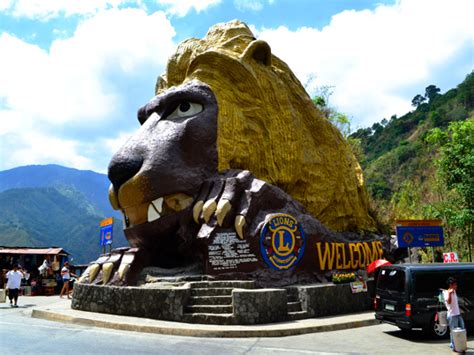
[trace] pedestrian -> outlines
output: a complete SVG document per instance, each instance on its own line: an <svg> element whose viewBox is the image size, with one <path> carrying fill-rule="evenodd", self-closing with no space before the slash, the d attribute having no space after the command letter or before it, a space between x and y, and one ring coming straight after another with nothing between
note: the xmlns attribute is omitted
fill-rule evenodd
<svg viewBox="0 0 474 355"><path fill-rule="evenodd" d="M69 287L69 283L71 278L71 275L75 277L77 276L69 271L69 262L65 261L63 268L61 270L61 274L63 282L63 286L60 294L60 298L62 298L64 294L66 294L68 299L70 299Z"/></svg>
<svg viewBox="0 0 474 355"><path fill-rule="evenodd" d="M443 294L447 311L447 317L450 330L450 337L451 341L450 346L451 350L455 351L454 343L453 338L453 330L456 328L466 329L465 328L464 322L461 316L459 306L458 299L456 291L458 286L456 278L449 277L447 281L448 286L448 290L444 290Z"/></svg>
<svg viewBox="0 0 474 355"><path fill-rule="evenodd" d="M23 271L20 265L16 264L13 267L13 269L7 272L6 276L8 280L7 283L8 294L10 302L10 307L18 307L17 303L18 299L19 291L21 285L21 281L25 276Z"/></svg>

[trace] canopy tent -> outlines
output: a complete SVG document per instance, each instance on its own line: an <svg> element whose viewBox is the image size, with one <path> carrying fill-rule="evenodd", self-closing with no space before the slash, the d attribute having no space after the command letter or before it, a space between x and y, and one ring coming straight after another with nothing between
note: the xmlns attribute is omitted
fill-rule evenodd
<svg viewBox="0 0 474 355"><path fill-rule="evenodd" d="M378 259L368 265L366 270L368 274L371 274L375 272L375 270L383 266L388 265L392 265L388 260L382 259Z"/></svg>
<svg viewBox="0 0 474 355"><path fill-rule="evenodd" d="M34 255L62 255L67 256L71 254L61 248L56 247L50 248L31 248L9 247L0 247L0 255L9 255L16 254L23 255L27 254Z"/></svg>

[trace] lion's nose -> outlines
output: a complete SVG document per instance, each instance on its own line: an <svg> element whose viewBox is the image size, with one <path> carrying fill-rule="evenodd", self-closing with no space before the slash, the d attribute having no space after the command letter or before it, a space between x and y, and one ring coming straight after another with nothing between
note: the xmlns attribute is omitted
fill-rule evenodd
<svg viewBox="0 0 474 355"><path fill-rule="evenodd" d="M121 155L113 157L109 165L108 170L108 176L114 188L114 192L118 192L120 187L127 181L137 174L143 164L143 160L141 157L133 156L129 156L125 157Z"/></svg>

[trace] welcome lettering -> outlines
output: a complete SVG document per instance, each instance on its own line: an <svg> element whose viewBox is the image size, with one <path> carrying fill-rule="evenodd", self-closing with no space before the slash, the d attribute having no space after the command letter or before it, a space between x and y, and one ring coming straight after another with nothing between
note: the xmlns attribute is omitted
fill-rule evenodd
<svg viewBox="0 0 474 355"><path fill-rule="evenodd" d="M383 252L382 243L379 241L374 241L370 242L348 243L336 243L320 242L316 243L318 260L316 262L320 270L336 270L359 269L366 268L370 263L383 257Z"/></svg>

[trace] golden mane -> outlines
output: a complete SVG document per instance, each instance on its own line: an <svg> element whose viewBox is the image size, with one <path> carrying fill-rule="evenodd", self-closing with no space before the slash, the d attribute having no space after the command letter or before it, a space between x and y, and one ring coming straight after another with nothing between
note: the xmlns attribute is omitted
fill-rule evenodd
<svg viewBox="0 0 474 355"><path fill-rule="evenodd" d="M327 226L335 230L374 230L374 222L368 214L368 202L361 169L350 148L337 129L325 119L315 106L299 81L284 62L271 54L270 47L265 42L256 40L248 27L242 22L236 20L213 26L203 40L189 39L179 45L176 52L169 60L165 73L157 79L156 94L191 80L198 80L207 84L213 91L218 101L218 166L220 171L231 168L250 170L256 177L279 187L305 206L307 210Z"/></svg>

